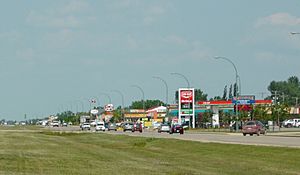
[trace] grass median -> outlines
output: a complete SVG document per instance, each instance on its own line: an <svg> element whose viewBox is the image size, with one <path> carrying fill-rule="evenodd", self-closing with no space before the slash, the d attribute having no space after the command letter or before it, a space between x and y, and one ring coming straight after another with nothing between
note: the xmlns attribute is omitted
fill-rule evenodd
<svg viewBox="0 0 300 175"><path fill-rule="evenodd" d="M3 130L0 133L0 174L73 174L170 174L245 174L299 174L300 170L299 164L300 160L300 149L288 148L238 145L224 144L206 143L168 139L133 137L122 135L112 135L101 133L75 133L53 132L42 130L35 130L35 132L16 132L13 130Z"/></svg>

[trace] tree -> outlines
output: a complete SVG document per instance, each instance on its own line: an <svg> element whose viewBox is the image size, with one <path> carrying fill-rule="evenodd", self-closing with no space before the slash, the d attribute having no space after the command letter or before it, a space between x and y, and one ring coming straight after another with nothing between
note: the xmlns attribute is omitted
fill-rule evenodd
<svg viewBox="0 0 300 175"><path fill-rule="evenodd" d="M232 91L232 85L231 83L229 90L229 92L228 99L232 99L233 98Z"/></svg>
<svg viewBox="0 0 300 175"><path fill-rule="evenodd" d="M276 95L276 101L281 103L285 103L290 106L292 105L296 105L297 98L300 99L300 85L298 77L294 76L292 76L288 78L287 81L271 81L268 87L268 89L271 93L272 95L267 97L266 99L274 99Z"/></svg>
<svg viewBox="0 0 300 175"><path fill-rule="evenodd" d="M223 93L223 97L222 98L223 100L227 100L227 85L225 85Z"/></svg>
<svg viewBox="0 0 300 175"><path fill-rule="evenodd" d="M150 108L156 107L161 105L164 106L166 105L160 100L146 100L145 103L145 110L149 109ZM131 106L129 107L132 109L143 109L143 100L139 100L141 101L136 101L132 102Z"/></svg>
<svg viewBox="0 0 300 175"><path fill-rule="evenodd" d="M233 93L234 97L236 97L238 92L238 87L236 83L234 83L233 89Z"/></svg>
<svg viewBox="0 0 300 175"><path fill-rule="evenodd" d="M210 98L210 101L216 101L221 100L223 99L219 96L214 96L216 97Z"/></svg>

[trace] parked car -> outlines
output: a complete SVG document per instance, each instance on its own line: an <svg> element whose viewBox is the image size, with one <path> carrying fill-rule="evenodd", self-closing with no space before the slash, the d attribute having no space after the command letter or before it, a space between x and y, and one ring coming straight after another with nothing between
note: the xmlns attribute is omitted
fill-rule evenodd
<svg viewBox="0 0 300 175"><path fill-rule="evenodd" d="M105 129L105 126L104 122L97 122L96 125L95 130L98 131L105 131L106 127Z"/></svg>
<svg viewBox="0 0 300 175"><path fill-rule="evenodd" d="M109 124L108 125L108 131L112 130L117 131L117 127L115 123L111 123Z"/></svg>
<svg viewBox="0 0 300 175"><path fill-rule="evenodd" d="M171 134L176 133L184 134L182 133L184 133L184 129L183 129L182 125L179 124L175 124L171 126L171 129L169 133Z"/></svg>
<svg viewBox="0 0 300 175"><path fill-rule="evenodd" d="M134 123L133 129L133 133L135 131L139 131L141 134L142 130L142 124L140 123Z"/></svg>
<svg viewBox="0 0 300 175"><path fill-rule="evenodd" d="M267 131L265 126L261 123L263 122L257 121L250 121L246 122L242 128L242 132L245 137L247 133L248 134L251 136L253 136L253 134L257 134L258 137L260 134L264 134L265 135Z"/></svg>
<svg viewBox="0 0 300 175"><path fill-rule="evenodd" d="M95 127L97 124L95 120L91 120L90 123L91 126Z"/></svg>
<svg viewBox="0 0 300 175"><path fill-rule="evenodd" d="M65 127L67 127L69 125L65 122L63 122L62 126Z"/></svg>
<svg viewBox="0 0 300 175"><path fill-rule="evenodd" d="M298 127L296 125L299 121L300 123L300 119L296 118L292 119L286 120L285 119L282 123L283 126L288 128L293 127Z"/></svg>
<svg viewBox="0 0 300 175"><path fill-rule="evenodd" d="M134 128L133 123L124 123L123 126L123 131L125 132L126 131L130 131L134 132Z"/></svg>
<svg viewBox="0 0 300 175"><path fill-rule="evenodd" d="M81 129L84 130L90 130L91 128L90 123L84 123L81 125Z"/></svg>
<svg viewBox="0 0 300 175"><path fill-rule="evenodd" d="M53 127L59 127L59 122L57 121L53 121L52 124Z"/></svg>
<svg viewBox="0 0 300 175"><path fill-rule="evenodd" d="M159 128L158 129L158 133L164 132L168 132L169 133L171 128L169 124L161 124Z"/></svg>

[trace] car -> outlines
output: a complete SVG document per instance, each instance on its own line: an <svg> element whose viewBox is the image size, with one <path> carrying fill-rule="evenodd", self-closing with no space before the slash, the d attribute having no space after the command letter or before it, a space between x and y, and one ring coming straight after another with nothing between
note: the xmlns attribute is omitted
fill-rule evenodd
<svg viewBox="0 0 300 175"><path fill-rule="evenodd" d="M157 122L153 122L153 129L158 129L158 127L162 124L158 122Z"/></svg>
<svg viewBox="0 0 300 175"><path fill-rule="evenodd" d="M142 130L142 123L135 123L133 129L133 133L135 131L139 131L141 134Z"/></svg>
<svg viewBox="0 0 300 175"><path fill-rule="evenodd" d="M170 129L170 125L168 124L161 124L159 128L158 129L158 133L164 132L168 132L169 134L171 127Z"/></svg>
<svg viewBox="0 0 300 175"><path fill-rule="evenodd" d="M104 122L97 122L95 129L97 131L105 131L106 127L105 129L105 126Z"/></svg>
<svg viewBox="0 0 300 175"><path fill-rule="evenodd" d="M123 126L123 131L125 132L126 131L130 131L134 132L134 128L133 123L124 123Z"/></svg>
<svg viewBox="0 0 300 175"><path fill-rule="evenodd" d="M265 126L264 126L262 122L258 121L249 121L245 123L242 128L242 132L245 137L247 133L248 134L251 136L253 136L253 134L256 134L258 137L260 134L264 134L265 135L267 131Z"/></svg>
<svg viewBox="0 0 300 175"><path fill-rule="evenodd" d="M91 128L90 123L84 123L82 124L81 125L81 129L84 130L90 130Z"/></svg>
<svg viewBox="0 0 300 175"><path fill-rule="evenodd" d="M300 128L300 121L298 122L297 122L295 126L299 128Z"/></svg>
<svg viewBox="0 0 300 175"><path fill-rule="evenodd" d="M95 120L91 120L90 125L94 127L98 124L96 122Z"/></svg>
<svg viewBox="0 0 300 175"><path fill-rule="evenodd" d="M284 120L282 123L283 126L289 128L293 127L297 127L297 123L300 122L300 119L296 118L292 119Z"/></svg>
<svg viewBox="0 0 300 175"><path fill-rule="evenodd" d="M69 125L65 122L63 122L62 126L65 127L67 127Z"/></svg>
<svg viewBox="0 0 300 175"><path fill-rule="evenodd" d="M178 133L183 134L184 132L184 130L181 124L173 124L171 127L171 129L169 133L169 134Z"/></svg>
<svg viewBox="0 0 300 175"><path fill-rule="evenodd" d="M53 121L52 124L53 127L59 127L59 122L57 121Z"/></svg>
<svg viewBox="0 0 300 175"><path fill-rule="evenodd" d="M112 123L108 124L108 128L107 126L108 131L112 130L117 131L117 127L115 123Z"/></svg>

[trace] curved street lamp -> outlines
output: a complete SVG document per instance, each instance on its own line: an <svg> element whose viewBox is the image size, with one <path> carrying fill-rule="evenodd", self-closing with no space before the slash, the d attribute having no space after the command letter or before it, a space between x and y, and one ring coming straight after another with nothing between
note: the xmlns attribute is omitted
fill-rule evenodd
<svg viewBox="0 0 300 175"><path fill-rule="evenodd" d="M140 86L136 85L133 85L131 86L137 88L141 91L142 95L143 107L144 113L145 111L145 101L144 92L142 88Z"/></svg>
<svg viewBox="0 0 300 175"><path fill-rule="evenodd" d="M110 95L106 93L101 92L100 95L103 95L107 97L109 101L109 103L110 105L112 101ZM100 104L99 105L100 107Z"/></svg>
<svg viewBox="0 0 300 175"><path fill-rule="evenodd" d="M168 103L168 86L166 81L160 77L157 76L153 76L153 78L161 80L165 85L166 89L166 106Z"/></svg>
<svg viewBox="0 0 300 175"><path fill-rule="evenodd" d="M176 72L172 72L174 73L171 73L171 75L177 75L185 79L186 83L187 81L188 88L190 88L190 84L187 78L187 77L182 74Z"/></svg>
<svg viewBox="0 0 300 175"><path fill-rule="evenodd" d="M230 59L225 57L216 56L213 58L218 59L222 59L227 61L232 64L233 68L234 66L235 74L235 83L237 88L236 89L236 94L235 107L236 111L235 109L236 118L238 118L238 107L237 102L239 94L238 79L240 80L240 77L239 77L237 69L235 65ZM238 130L238 125L236 120L236 133Z"/></svg>
<svg viewBox="0 0 300 175"><path fill-rule="evenodd" d="M292 35L300 34L300 32L290 32L291 36Z"/></svg>
<svg viewBox="0 0 300 175"><path fill-rule="evenodd" d="M118 93L121 97L122 101L121 112L121 116L124 122L124 111L123 111L125 107L124 104L124 96L122 92L118 90L112 90L110 91Z"/></svg>

